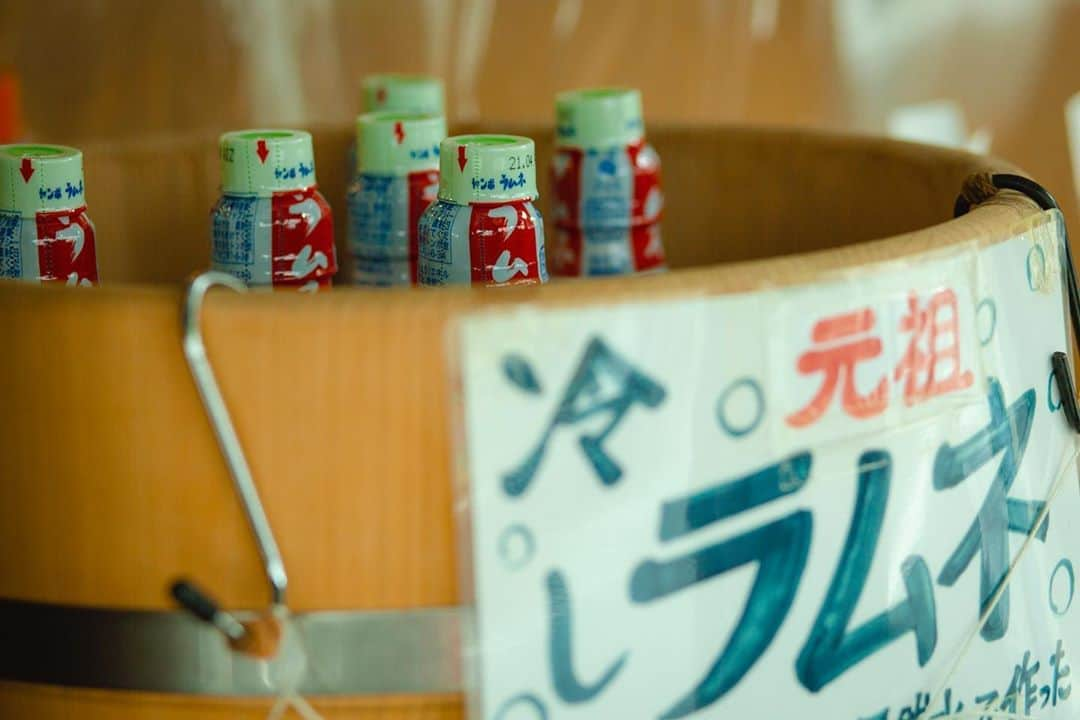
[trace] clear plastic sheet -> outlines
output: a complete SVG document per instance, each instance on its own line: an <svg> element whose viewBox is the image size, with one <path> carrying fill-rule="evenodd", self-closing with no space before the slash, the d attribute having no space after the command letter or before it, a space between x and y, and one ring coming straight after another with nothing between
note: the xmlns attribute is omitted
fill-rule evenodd
<svg viewBox="0 0 1080 720"><path fill-rule="evenodd" d="M1061 259L1061 216L1050 212L1014 228L1011 240L971 245L827 276L807 285L657 303L569 309L522 307L476 314L462 322L458 339L463 437L459 498L464 589L472 589L476 616L470 711L474 718L683 717L826 717L886 720L920 717L1074 717L1070 653L1080 625L1072 605L1077 440L1063 414L1050 366L1050 354L1068 346Z"/></svg>

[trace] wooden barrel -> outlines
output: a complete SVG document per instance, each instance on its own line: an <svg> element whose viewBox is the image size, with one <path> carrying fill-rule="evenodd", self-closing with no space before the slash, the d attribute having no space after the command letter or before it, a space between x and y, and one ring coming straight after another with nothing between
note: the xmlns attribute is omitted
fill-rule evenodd
<svg viewBox="0 0 1080 720"><path fill-rule="evenodd" d="M338 652L355 653L364 670L309 681L300 688L324 716L391 720L450 719L464 716L459 648L462 594L455 538L447 326L469 310L495 303L566 305L727 293L804 282L828 272L1003 235L1039 208L1022 196L1003 195L951 220L952 202L969 174L1002 168L999 162L962 153L873 139L759 129L654 128L650 136L664 161L667 202L663 227L671 272L650 277L563 282L515 290L372 291L342 287L318 296L211 293L203 313L207 347L290 574L290 608L316 618L308 630ZM0 436L0 620L7 629L0 669L0 717L166 719L263 717L273 701L240 660L233 665L197 664L218 636L177 611L165 590L178 575L193 578L228 608L263 608L269 600L259 556L180 348L181 279L208 263L208 210L216 195L217 161L213 136L85 148L88 197L98 231L102 287L91 291L0 282L0 389L6 425ZM346 128L315 132L320 184L334 208L343 259ZM514 128L537 139L541 168L550 156L551 128ZM46 662L12 656L18 643L48 652Z"/></svg>

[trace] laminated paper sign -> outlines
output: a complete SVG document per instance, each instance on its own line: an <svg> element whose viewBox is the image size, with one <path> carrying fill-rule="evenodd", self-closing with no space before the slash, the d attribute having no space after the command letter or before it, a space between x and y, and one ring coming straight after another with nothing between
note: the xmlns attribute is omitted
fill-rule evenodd
<svg viewBox="0 0 1080 720"><path fill-rule="evenodd" d="M1080 606L1073 608L1080 523L1075 437L1065 420L1050 363L1051 353L1068 348L1060 215L1048 212L1021 226L1005 242L964 245L844 273L813 284L746 293L575 309L503 308L470 316L459 331L463 411L461 512L467 584L475 592L471 713L485 720L540 718L835 718L869 720L989 716L1064 719L1080 714L1072 667L1080 658Z"/></svg>

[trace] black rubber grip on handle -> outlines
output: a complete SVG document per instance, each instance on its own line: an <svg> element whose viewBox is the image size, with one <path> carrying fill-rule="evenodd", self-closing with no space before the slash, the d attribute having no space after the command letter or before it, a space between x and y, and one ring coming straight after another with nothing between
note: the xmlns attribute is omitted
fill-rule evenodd
<svg viewBox="0 0 1080 720"><path fill-rule="evenodd" d="M173 583L170 589L170 594L177 602L181 606L203 621L214 624L215 618L219 611L217 604L194 584L186 579L179 579Z"/></svg>

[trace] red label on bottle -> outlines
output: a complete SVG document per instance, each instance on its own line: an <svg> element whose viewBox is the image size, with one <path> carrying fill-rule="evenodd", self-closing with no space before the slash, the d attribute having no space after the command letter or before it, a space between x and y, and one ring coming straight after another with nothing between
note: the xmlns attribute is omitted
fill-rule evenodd
<svg viewBox="0 0 1080 720"><path fill-rule="evenodd" d="M663 197L661 190L660 163L659 157L653 148L642 141L625 147L625 153L616 154L616 161L607 171L610 177L632 175L631 185L627 186L629 193L629 213L623 219L609 218L602 223L603 227L626 227L659 221L662 213ZM585 178L586 171L585 152L576 148L564 148L556 151L551 168L551 178L554 201L552 222L563 227L584 227L591 230L591 225L582 219L583 205L595 200L592 179L595 175ZM589 167L601 168L604 163L590 163Z"/></svg>
<svg viewBox="0 0 1080 720"><path fill-rule="evenodd" d="M582 232L576 228L560 227L556 226L547 255L547 259L549 270L554 276L575 277L580 276L582 271Z"/></svg>
<svg viewBox="0 0 1080 720"><path fill-rule="evenodd" d="M659 224L638 225L631 229L630 236L635 267L636 271L643 272L663 267L666 263L666 257L661 237Z"/></svg>
<svg viewBox="0 0 1080 720"><path fill-rule="evenodd" d="M659 157L652 147L643 141L620 148L583 150L576 148L564 148L557 151L551 165L551 176L554 199L552 216L556 231L549 260L552 274L563 276L622 274L660 269L667 264L658 226L663 206Z"/></svg>
<svg viewBox="0 0 1080 720"><path fill-rule="evenodd" d="M440 174L437 170L411 172L408 177L408 252L410 275L412 285L417 285L418 241L418 233L419 219L424 212L437 198L439 179Z"/></svg>
<svg viewBox="0 0 1080 720"><path fill-rule="evenodd" d="M37 246L40 279L44 282L64 282L71 285L89 285L98 283L94 226L86 214L86 206L71 210L53 211L41 211L36 214Z"/></svg>
<svg viewBox="0 0 1080 720"><path fill-rule="evenodd" d="M635 272L645 272L663 267L667 263L660 232L660 224L645 224L626 229L606 230L582 230L577 228L557 227L551 240L548 255L548 268L553 275L568 277L581 277L586 260L585 254L590 253L590 273L594 275L620 274L629 262L629 269Z"/></svg>
<svg viewBox="0 0 1080 720"><path fill-rule="evenodd" d="M577 227L580 220L582 170L583 166L583 152L575 148L564 148L556 151L551 168L551 182L554 199L552 216L548 221L553 224L564 227Z"/></svg>
<svg viewBox="0 0 1080 720"><path fill-rule="evenodd" d="M272 280L274 285L303 283L315 279L321 285L324 277L328 281L337 271L332 212L328 204L315 186L306 189L274 193L272 200Z"/></svg>
<svg viewBox="0 0 1080 720"><path fill-rule="evenodd" d="M312 277L305 280L299 280L275 283L272 287L275 292L281 291L282 292L294 291L303 292L319 292L331 288L332 284L332 275L324 275L317 277Z"/></svg>
<svg viewBox="0 0 1080 720"><path fill-rule="evenodd" d="M471 270L472 283L486 285L534 284L545 281L540 269L539 248L535 219L530 209L531 204L527 199L502 203L470 205L471 213L469 227Z"/></svg>
<svg viewBox="0 0 1080 720"><path fill-rule="evenodd" d="M657 222L662 214L663 198L661 189L660 166L659 155L642 141L626 148L633 171L633 192L631 202L631 225Z"/></svg>

